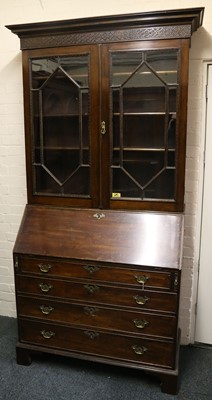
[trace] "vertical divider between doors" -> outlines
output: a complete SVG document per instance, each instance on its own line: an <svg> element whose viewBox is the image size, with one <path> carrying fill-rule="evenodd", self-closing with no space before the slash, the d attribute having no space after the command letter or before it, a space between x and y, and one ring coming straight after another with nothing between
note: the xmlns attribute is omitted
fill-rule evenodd
<svg viewBox="0 0 212 400"><path fill-rule="evenodd" d="M110 151L111 131L112 127L111 126L110 115L111 113L109 85L110 75L110 64L108 59L109 55L109 45L100 45L99 47L100 71L101 76L100 83L101 81L100 93L101 91L100 100L101 107L100 114L100 127L103 120L105 123L106 130L105 134L101 134L101 127L100 130L100 171L101 169L100 178L100 208L109 208L110 198Z"/></svg>

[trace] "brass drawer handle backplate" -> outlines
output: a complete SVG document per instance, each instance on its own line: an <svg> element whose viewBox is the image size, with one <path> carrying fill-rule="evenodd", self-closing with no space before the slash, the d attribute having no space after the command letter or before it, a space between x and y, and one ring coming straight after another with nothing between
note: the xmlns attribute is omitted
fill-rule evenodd
<svg viewBox="0 0 212 400"><path fill-rule="evenodd" d="M49 264L38 264L38 266L41 272L46 273L50 272L48 271L53 267Z"/></svg>
<svg viewBox="0 0 212 400"><path fill-rule="evenodd" d="M40 285L39 283L39 288L40 288L42 292L48 292L54 287L50 284L46 284L42 283Z"/></svg>
<svg viewBox="0 0 212 400"><path fill-rule="evenodd" d="M42 336L46 339L50 339L55 336L55 333L51 331L47 331L43 330L40 332Z"/></svg>
<svg viewBox="0 0 212 400"><path fill-rule="evenodd" d="M132 348L137 355L143 355L148 349L146 347L142 346L139 346L135 345L133 346L132 347Z"/></svg>
<svg viewBox="0 0 212 400"><path fill-rule="evenodd" d="M143 285L150 279L150 277L146 275L136 275L134 276L137 282Z"/></svg>
<svg viewBox="0 0 212 400"><path fill-rule="evenodd" d="M55 309L50 306L41 305L40 308L41 312L46 315L50 314L50 313Z"/></svg>
<svg viewBox="0 0 212 400"><path fill-rule="evenodd" d="M150 299L146 296L140 296L136 295L138 296L134 296L134 300L135 300L137 304L141 305L145 305Z"/></svg>
<svg viewBox="0 0 212 400"><path fill-rule="evenodd" d="M142 329L144 329L148 324L149 326L149 322L145 320L142 320L134 319L133 322L137 328Z"/></svg>

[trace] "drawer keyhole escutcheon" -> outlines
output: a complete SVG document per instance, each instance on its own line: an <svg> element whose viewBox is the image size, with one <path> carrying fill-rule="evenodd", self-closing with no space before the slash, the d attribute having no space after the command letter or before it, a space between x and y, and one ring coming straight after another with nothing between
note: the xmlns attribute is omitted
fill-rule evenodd
<svg viewBox="0 0 212 400"><path fill-rule="evenodd" d="M84 333L88 338L92 340L96 339L99 335L100 334L94 331L84 331Z"/></svg>
<svg viewBox="0 0 212 400"><path fill-rule="evenodd" d="M47 331L43 330L40 332L42 336L46 339L50 339L55 336L55 333L51 331Z"/></svg>
<svg viewBox="0 0 212 400"><path fill-rule="evenodd" d="M50 313L55 309L50 306L41 305L40 308L41 312L46 315L50 314Z"/></svg>
<svg viewBox="0 0 212 400"><path fill-rule="evenodd" d="M104 135L106 134L106 125L105 121L101 121L101 134Z"/></svg>
<svg viewBox="0 0 212 400"><path fill-rule="evenodd" d="M46 273L50 272L48 271L53 267L49 264L38 264L38 266L41 272Z"/></svg>
<svg viewBox="0 0 212 400"><path fill-rule="evenodd" d="M148 324L149 326L149 322L145 320L142 320L134 319L133 322L137 328L142 329L144 329Z"/></svg>
<svg viewBox="0 0 212 400"><path fill-rule="evenodd" d="M96 285L84 285L84 287L88 292L92 294L99 290L99 287Z"/></svg>
<svg viewBox="0 0 212 400"><path fill-rule="evenodd" d="M84 269L91 274L92 274L98 271L99 269L99 267L95 266L86 265L85 267L84 265Z"/></svg>
<svg viewBox="0 0 212 400"><path fill-rule="evenodd" d="M96 314L99 310L99 309L95 307L91 307L88 306L84 307L84 313L87 315L95 316Z"/></svg>
<svg viewBox="0 0 212 400"><path fill-rule="evenodd" d="M141 305L145 305L150 299L146 296L142 297L144 296L140 296L136 295L138 296L134 296L134 300L135 300L137 304Z"/></svg>
<svg viewBox="0 0 212 400"><path fill-rule="evenodd" d="M93 214L93 217L99 220L103 218L105 218L105 214L103 213L97 213Z"/></svg>
<svg viewBox="0 0 212 400"><path fill-rule="evenodd" d="M150 279L149 276L145 275L136 275L134 276L136 280L138 283L143 285Z"/></svg>
<svg viewBox="0 0 212 400"><path fill-rule="evenodd" d="M42 292L48 292L54 287L50 284L46 284L43 283L39 284L39 286Z"/></svg>
<svg viewBox="0 0 212 400"><path fill-rule="evenodd" d="M132 348L137 355L143 355L148 349L146 347L142 346L139 346L135 345L133 346L132 347Z"/></svg>

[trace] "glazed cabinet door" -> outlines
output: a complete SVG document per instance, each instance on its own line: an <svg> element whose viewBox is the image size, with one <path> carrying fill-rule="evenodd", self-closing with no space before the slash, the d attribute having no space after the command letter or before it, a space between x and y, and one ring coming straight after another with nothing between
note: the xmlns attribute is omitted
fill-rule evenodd
<svg viewBox="0 0 212 400"><path fill-rule="evenodd" d="M106 45L102 48L103 90L107 95L103 97L103 119L110 142L106 150L109 156L105 152L104 174L107 178L107 186L105 183L105 207L113 208L179 211L183 209L186 123L187 80L188 57L188 40L161 41ZM108 158L110 164L109 173L105 168Z"/></svg>
<svg viewBox="0 0 212 400"><path fill-rule="evenodd" d="M185 163L188 56L189 40L182 40L148 41L81 46L27 51L23 51L24 67L26 146L29 202L73 207L168 211L183 211Z"/></svg>
<svg viewBox="0 0 212 400"><path fill-rule="evenodd" d="M24 52L23 57L25 89L25 102L28 186L29 202L90 207L97 207L99 203L99 189L98 185L99 179L99 156L98 141L99 123L98 116L99 112L98 65L98 55L96 46L79 46L77 47L39 50Z"/></svg>

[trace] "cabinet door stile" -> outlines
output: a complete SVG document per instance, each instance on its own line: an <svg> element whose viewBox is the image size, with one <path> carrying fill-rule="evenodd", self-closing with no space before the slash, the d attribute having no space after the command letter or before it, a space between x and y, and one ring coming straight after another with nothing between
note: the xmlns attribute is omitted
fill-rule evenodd
<svg viewBox="0 0 212 400"><path fill-rule="evenodd" d="M99 106L98 55L96 46L79 46L79 48L74 47L57 49L33 50L25 54L24 63L24 79L27 85L25 100L25 115L31 116L26 118L27 149L29 147L27 162L30 166L28 174L29 190L29 202L45 204L90 207L99 206L99 181L98 177L99 165L99 143L97 139Z"/></svg>

